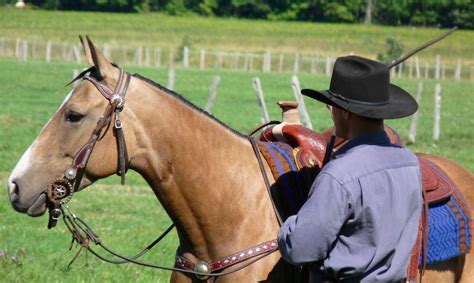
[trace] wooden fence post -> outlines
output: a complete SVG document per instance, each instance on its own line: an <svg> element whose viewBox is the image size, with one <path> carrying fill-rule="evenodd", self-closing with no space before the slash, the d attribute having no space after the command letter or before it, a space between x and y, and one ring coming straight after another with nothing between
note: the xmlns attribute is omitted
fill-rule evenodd
<svg viewBox="0 0 474 283"><path fill-rule="evenodd" d="M18 38L16 38L15 51L15 58L20 59L20 51L21 53L20 48L21 40Z"/></svg>
<svg viewBox="0 0 474 283"><path fill-rule="evenodd" d="M174 53L172 49L170 47L169 52L168 64L168 68L169 68L173 69L174 67ZM173 71L174 73L174 70Z"/></svg>
<svg viewBox="0 0 474 283"><path fill-rule="evenodd" d="M402 75L403 67L403 63L400 63L398 67L398 79L401 79Z"/></svg>
<svg viewBox="0 0 474 283"><path fill-rule="evenodd" d="M416 74L416 78L419 79L421 78L421 74L419 60L417 56L415 56L415 64Z"/></svg>
<svg viewBox="0 0 474 283"><path fill-rule="evenodd" d="M161 66L161 49L159 48L155 48L154 51L154 63L155 67L160 68Z"/></svg>
<svg viewBox="0 0 474 283"><path fill-rule="evenodd" d="M271 55L269 51L268 51L263 55L263 59L262 70L264 72L270 72L271 70Z"/></svg>
<svg viewBox="0 0 474 283"><path fill-rule="evenodd" d="M174 68L170 68L168 71L168 82L167 87L168 89L173 91L174 90L175 80L175 72Z"/></svg>
<svg viewBox="0 0 474 283"><path fill-rule="evenodd" d="M455 71L454 78L454 79L458 81L461 80L461 61L462 60L458 59Z"/></svg>
<svg viewBox="0 0 474 283"><path fill-rule="evenodd" d="M184 46L183 49L183 67L185 68L189 68L189 48L186 46Z"/></svg>
<svg viewBox="0 0 474 283"><path fill-rule="evenodd" d="M441 87L440 83L437 83L435 87L435 97L434 116L433 137L434 142L437 143L439 142L440 134L440 130L441 110Z"/></svg>
<svg viewBox="0 0 474 283"><path fill-rule="evenodd" d="M215 99L217 94L217 90L220 80L220 76L214 76L212 82L209 92L208 99L204 110L208 112L208 113L212 113L212 108L214 104Z"/></svg>
<svg viewBox="0 0 474 283"><path fill-rule="evenodd" d="M262 121L262 123L266 123L270 121L269 117L264 98L264 95L261 86L260 81L258 77L256 77L252 79L253 86L255 90L256 95L258 100L261 111Z"/></svg>
<svg viewBox="0 0 474 283"><path fill-rule="evenodd" d="M145 50L145 61L144 65L148 67L152 66L151 65L151 51L149 47L146 47Z"/></svg>
<svg viewBox="0 0 474 283"><path fill-rule="evenodd" d="M0 38L0 56L4 56L6 52L5 51L5 38Z"/></svg>
<svg viewBox="0 0 474 283"><path fill-rule="evenodd" d="M282 55L281 53L279 56L279 62L278 71L281 72L283 71L284 57L283 53Z"/></svg>
<svg viewBox="0 0 474 283"><path fill-rule="evenodd" d="M326 59L325 75L326 75L330 76L331 74L331 61L332 61L331 57L328 56Z"/></svg>
<svg viewBox="0 0 474 283"><path fill-rule="evenodd" d="M409 68L408 77L410 79L412 79L413 73L413 61L410 60Z"/></svg>
<svg viewBox="0 0 474 283"><path fill-rule="evenodd" d="M204 70L205 68L205 51L201 49L200 52L200 70Z"/></svg>
<svg viewBox="0 0 474 283"><path fill-rule="evenodd" d="M412 121L409 130L408 139L408 143L410 144L415 143L416 138L417 126L419 114L419 109L413 114L412 119ZM418 104L419 106L420 104L421 98L423 90L423 81L419 81L418 84L417 89L416 100Z"/></svg>
<svg viewBox="0 0 474 283"><path fill-rule="evenodd" d="M223 64L223 53L220 51L218 51L216 55L216 64L215 68L217 69L221 69Z"/></svg>
<svg viewBox="0 0 474 283"><path fill-rule="evenodd" d="M440 59L440 55L438 55L440 54L436 55L436 59L435 72L435 78L436 80L440 80L440 74L441 66Z"/></svg>
<svg viewBox="0 0 474 283"><path fill-rule="evenodd" d="M23 62L27 62L28 58L28 42L25 40L22 41L22 46L21 50L22 49L21 53L22 53L21 59Z"/></svg>
<svg viewBox="0 0 474 283"><path fill-rule="evenodd" d="M297 74L299 70L299 65L300 57L299 53L296 53L295 55L293 67L293 74Z"/></svg>
<svg viewBox="0 0 474 283"><path fill-rule="evenodd" d="M291 83L294 95L298 104L301 115L302 114L305 127L310 128L308 129L313 129L313 127L305 105L304 99L301 94L301 89L299 80L297 76L293 74L291 81Z"/></svg>
<svg viewBox="0 0 474 283"><path fill-rule="evenodd" d="M461 80L461 61L459 58L458 61L456 65L456 68L454 72L454 80L458 81Z"/></svg>
<svg viewBox="0 0 474 283"><path fill-rule="evenodd" d="M425 79L428 79L429 77L429 64L427 63L425 63Z"/></svg>
<svg viewBox="0 0 474 283"><path fill-rule="evenodd" d="M52 44L51 41L49 41L47 42L46 51L46 62L49 63L50 63L51 59Z"/></svg>

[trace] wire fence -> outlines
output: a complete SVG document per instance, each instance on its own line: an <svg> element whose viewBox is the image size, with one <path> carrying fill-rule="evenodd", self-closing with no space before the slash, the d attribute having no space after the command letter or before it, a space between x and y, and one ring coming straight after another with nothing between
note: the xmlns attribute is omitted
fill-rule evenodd
<svg viewBox="0 0 474 283"><path fill-rule="evenodd" d="M143 46L138 47L105 43L98 46L109 59L122 66L139 66L159 68L163 67L170 68L178 67L183 68L223 70L248 71L304 73L330 75L336 57L309 54L273 53L269 52L252 53L206 50L192 50L185 46L179 49ZM16 58L21 61L42 60L49 62L59 61L64 62L84 63L85 59L80 44L62 42L31 40L20 39L0 38L0 57ZM474 65L460 59L455 62L444 63L438 54L435 58L422 60L415 56L396 67L392 69L392 77L414 79L433 79L444 80L448 79L461 80L474 80Z"/></svg>

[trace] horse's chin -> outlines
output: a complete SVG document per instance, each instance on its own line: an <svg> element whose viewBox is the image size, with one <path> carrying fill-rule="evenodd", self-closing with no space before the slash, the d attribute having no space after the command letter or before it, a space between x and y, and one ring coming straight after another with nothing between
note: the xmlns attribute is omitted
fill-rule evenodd
<svg viewBox="0 0 474 283"><path fill-rule="evenodd" d="M33 217L38 217L42 215L46 212L46 200L47 198L46 193L41 193L38 197L28 209L27 211L27 215Z"/></svg>

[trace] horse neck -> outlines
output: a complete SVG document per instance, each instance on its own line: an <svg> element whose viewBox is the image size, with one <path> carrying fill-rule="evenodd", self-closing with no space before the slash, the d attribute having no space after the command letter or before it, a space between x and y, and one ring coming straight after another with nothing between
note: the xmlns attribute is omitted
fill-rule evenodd
<svg viewBox="0 0 474 283"><path fill-rule="evenodd" d="M217 121L174 96L155 87L147 86L147 93L153 92L153 98L146 102L137 113L139 125L134 122L135 134L138 146L131 155L131 167L140 173L147 180L163 206L176 225L182 248L201 258L211 259L234 253L236 248L245 248L272 239L276 236L277 225L254 153L248 140L227 128ZM263 218L267 223L261 223Z"/></svg>

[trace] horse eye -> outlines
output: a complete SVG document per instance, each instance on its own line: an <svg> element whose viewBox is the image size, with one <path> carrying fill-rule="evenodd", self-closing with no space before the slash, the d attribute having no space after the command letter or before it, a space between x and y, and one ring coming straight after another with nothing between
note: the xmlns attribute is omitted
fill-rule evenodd
<svg viewBox="0 0 474 283"><path fill-rule="evenodd" d="M73 111L68 111L65 115L65 117L66 121L74 123L78 122L85 116L77 112Z"/></svg>

